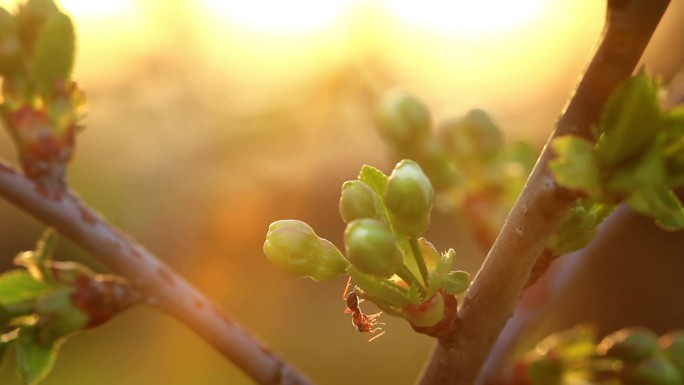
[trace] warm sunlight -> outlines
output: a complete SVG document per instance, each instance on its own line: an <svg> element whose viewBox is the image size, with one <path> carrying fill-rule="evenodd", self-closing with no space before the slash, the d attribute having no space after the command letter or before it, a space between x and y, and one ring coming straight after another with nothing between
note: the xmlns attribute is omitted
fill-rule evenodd
<svg viewBox="0 0 684 385"><path fill-rule="evenodd" d="M119 15L129 12L133 6L133 0L111 0L103 1L81 0L61 0L60 3L63 9L65 9L76 18L88 18Z"/></svg>
<svg viewBox="0 0 684 385"><path fill-rule="evenodd" d="M314 0L297 0L283 1L261 0L240 1L234 0L203 0L204 4L213 15L249 29L265 33L294 33L311 31L330 26L335 20L351 2L350 0L328 0L324 1Z"/></svg>
<svg viewBox="0 0 684 385"><path fill-rule="evenodd" d="M469 35L491 35L505 32L525 24L536 18L541 16L544 6L549 2L542 0L527 0L521 1L499 0L481 0L477 1L467 0L444 1L440 0L424 0L420 2L411 1L380 0L384 7L393 13L402 21L428 30L452 35L458 33Z"/></svg>

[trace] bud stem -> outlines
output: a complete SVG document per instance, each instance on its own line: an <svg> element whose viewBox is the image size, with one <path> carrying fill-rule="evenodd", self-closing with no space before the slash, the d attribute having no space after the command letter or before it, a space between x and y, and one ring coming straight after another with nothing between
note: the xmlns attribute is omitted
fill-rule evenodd
<svg viewBox="0 0 684 385"><path fill-rule="evenodd" d="M418 238L412 236L409 240L412 251L418 267L425 285L426 287L428 284L428 271L420 247L419 243Z"/></svg>
<svg viewBox="0 0 684 385"><path fill-rule="evenodd" d="M408 267L405 263L402 263L399 269L396 273L399 277L403 279L407 284L417 286L422 295L426 293L426 288Z"/></svg>

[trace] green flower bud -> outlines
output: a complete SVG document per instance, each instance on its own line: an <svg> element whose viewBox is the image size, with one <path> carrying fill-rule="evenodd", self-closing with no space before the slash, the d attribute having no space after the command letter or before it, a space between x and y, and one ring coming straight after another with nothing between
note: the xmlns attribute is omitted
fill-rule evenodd
<svg viewBox="0 0 684 385"><path fill-rule="evenodd" d="M626 369L623 378L625 385L677 385L682 383L682 378L673 364L663 357L653 357L646 360L639 362L635 367Z"/></svg>
<svg viewBox="0 0 684 385"><path fill-rule="evenodd" d="M349 223L345 231L344 240L345 238L346 254L348 259L354 267L363 273L372 275L383 278L388 278L395 274L403 264L403 255L399 247L396 239L389 228L383 223L374 219L359 219Z"/></svg>
<svg viewBox="0 0 684 385"><path fill-rule="evenodd" d="M339 211L345 223L348 223L356 219L370 218L375 219L380 219L382 215L382 204L378 195L366 184L358 180L344 182L342 188L342 192L339 204Z"/></svg>
<svg viewBox="0 0 684 385"><path fill-rule="evenodd" d="M309 225L303 222L295 220L282 220L274 222L270 225L263 248L264 252L270 261L286 270L293 275L301 277L305 276L317 281L323 281L328 280L343 273L349 264L340 251L330 242L317 236Z"/></svg>
<svg viewBox="0 0 684 385"><path fill-rule="evenodd" d="M605 337L598 346L599 353L628 362L634 362L643 360L654 355L658 349L658 339L657 335L648 329L640 328L624 328Z"/></svg>
<svg viewBox="0 0 684 385"><path fill-rule="evenodd" d="M431 130L431 118L427 106L418 99L412 95L397 91L389 94L382 101L379 108L378 119L378 125L382 135L399 145L415 145L415 141L420 141L429 135Z"/></svg>
<svg viewBox="0 0 684 385"><path fill-rule="evenodd" d="M413 326L420 327L431 327L442 321L445 315L445 307L444 300L441 294L437 293L428 299L418 304L411 304L405 307L402 312L402 316L410 322Z"/></svg>
<svg viewBox="0 0 684 385"><path fill-rule="evenodd" d="M387 189L384 197L386 206L392 215L392 220L395 230L412 237L417 237L427 229L430 219L430 213L434 199L434 192L431 183L418 164L410 160L402 160L395 167L389 178Z"/></svg>
<svg viewBox="0 0 684 385"><path fill-rule="evenodd" d="M684 331L679 330L669 332L661 337L659 340L659 344L665 355L669 360L678 370L681 376L684 378Z"/></svg>
<svg viewBox="0 0 684 385"><path fill-rule="evenodd" d="M463 119L454 119L445 121L440 128L440 135L443 142L449 151L460 157L472 158L489 157L494 155L503 148L503 138L499 129L486 112L478 109L470 111Z"/></svg>

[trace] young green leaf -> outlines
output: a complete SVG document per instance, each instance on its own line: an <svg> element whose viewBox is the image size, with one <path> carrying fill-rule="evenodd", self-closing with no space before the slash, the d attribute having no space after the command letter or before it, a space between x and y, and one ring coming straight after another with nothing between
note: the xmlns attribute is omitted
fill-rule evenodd
<svg viewBox="0 0 684 385"><path fill-rule="evenodd" d="M75 48L75 34L74 27L70 18L66 14L58 13L47 20L38 37L34 56L32 59L32 74L38 89L45 93L52 89L57 81L67 81L70 77L74 62Z"/></svg>
<svg viewBox="0 0 684 385"><path fill-rule="evenodd" d="M52 280L51 274L46 265L47 261L51 260L53 255L56 243L56 234L54 230L50 228L46 229L38 242L34 251L29 251L21 253L15 257L14 262L17 265L25 267L35 279L49 284Z"/></svg>
<svg viewBox="0 0 684 385"><path fill-rule="evenodd" d="M374 298L375 303L381 302L389 306L399 308L406 306L410 303L408 296L408 290L396 284L390 280L379 278L375 276L363 273L352 266L346 270L352 279L365 293Z"/></svg>
<svg viewBox="0 0 684 385"><path fill-rule="evenodd" d="M11 343L15 341L18 335L17 331L16 329L7 333L0 335L0 365L2 365L7 349Z"/></svg>
<svg viewBox="0 0 684 385"><path fill-rule="evenodd" d="M627 204L634 210L643 214L655 218L657 224L665 229L672 230L676 230L684 228L684 208L675 194L670 190L665 187L660 188L646 189L639 190L631 194L626 200Z"/></svg>
<svg viewBox="0 0 684 385"><path fill-rule="evenodd" d="M37 329L34 327L22 327L16 342L17 366L17 370L26 385L33 385L44 379L52 368L54 364L58 350L63 341L61 339L48 346L38 345L37 338Z"/></svg>
<svg viewBox="0 0 684 385"><path fill-rule="evenodd" d="M5 305L35 299L47 293L51 289L45 283L35 279L31 274L24 270L17 269L6 272L0 275L0 303Z"/></svg>
<svg viewBox="0 0 684 385"><path fill-rule="evenodd" d="M614 166L638 155L650 146L656 136L660 120L660 109L657 96L658 90L656 82L642 72L637 75L623 82L616 90L608 101L604 109L601 124L604 131L597 144L598 158L607 166Z"/></svg>
<svg viewBox="0 0 684 385"><path fill-rule="evenodd" d="M442 277L442 286L447 293L454 295L459 294L465 292L468 287L470 283L470 274L464 271L452 271Z"/></svg>
<svg viewBox="0 0 684 385"><path fill-rule="evenodd" d="M598 162L594 150L594 145L590 142L582 138L571 136L564 136L555 140L552 144L553 149L557 157L549 162L549 166L554 175L554 177L559 184L570 189L584 191L591 197L600 197L602 193L600 174Z"/></svg>
<svg viewBox="0 0 684 385"><path fill-rule="evenodd" d="M388 177L379 170L371 166L366 165L362 166L362 167L358 177L358 180L364 183L368 186L380 197L384 196L387 186L388 181Z"/></svg>

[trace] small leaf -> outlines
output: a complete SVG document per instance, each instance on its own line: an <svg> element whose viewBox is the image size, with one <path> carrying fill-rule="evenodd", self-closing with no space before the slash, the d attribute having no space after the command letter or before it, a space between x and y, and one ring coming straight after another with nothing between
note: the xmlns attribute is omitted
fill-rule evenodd
<svg viewBox="0 0 684 385"><path fill-rule="evenodd" d="M58 13L51 17L46 23L39 34L36 46L35 54L32 60L32 74L39 90L48 93L55 85L55 81L67 81L70 77L74 62L75 48L75 34L74 27L70 18L66 14Z"/></svg>
<svg viewBox="0 0 684 385"><path fill-rule="evenodd" d="M553 141L552 145L557 157L549 162L549 166L557 182L564 187L585 192L590 196L596 198L602 195L600 174L598 164L594 150L594 145L590 142L582 138L571 136L563 136Z"/></svg>
<svg viewBox="0 0 684 385"><path fill-rule="evenodd" d="M657 224L667 230L676 230L684 228L684 208L675 194L670 190L664 187L659 188L638 190L628 197L626 201L629 206L636 211L656 219Z"/></svg>
<svg viewBox="0 0 684 385"><path fill-rule="evenodd" d="M372 189L379 197L383 197L385 193L387 187L388 181L388 177L379 170L371 166L364 165L361 170L358 177L359 180L364 183Z"/></svg>
<svg viewBox="0 0 684 385"><path fill-rule="evenodd" d="M35 279L31 274L24 270L17 269L9 271L0 275L0 303L5 305L35 299L47 293L51 289L46 284Z"/></svg>
<svg viewBox="0 0 684 385"><path fill-rule="evenodd" d="M5 356L7 349L11 343L15 341L18 335L17 328L7 333L0 335L0 365L2 365L3 360Z"/></svg>
<svg viewBox="0 0 684 385"><path fill-rule="evenodd" d="M606 104L603 113L601 124L604 131L597 144L598 156L605 165L613 166L638 155L650 146L657 135L660 118L660 110L657 96L658 92L657 83L642 72L637 75L623 82L616 90Z"/></svg>
<svg viewBox="0 0 684 385"><path fill-rule="evenodd" d="M578 199L573 207L569 209L556 230L553 237L548 242L547 247L552 250L554 255L562 255L582 248L588 244L593 239L597 232L597 226L614 210L615 206L607 204L593 203L586 199Z"/></svg>
<svg viewBox="0 0 684 385"><path fill-rule="evenodd" d="M362 273L353 267L349 267L347 271L354 281L363 291L376 300L386 305L398 308L404 307L411 302L408 297L408 290L386 279L379 278L371 275Z"/></svg>
<svg viewBox="0 0 684 385"><path fill-rule="evenodd" d="M16 342L17 366L17 370L26 385L33 385L44 379L52 368L54 364L58 350L64 339L60 339L50 346L44 346L37 343L37 329L34 327L23 327L20 331Z"/></svg>
<svg viewBox="0 0 684 385"><path fill-rule="evenodd" d="M56 241L56 232L51 228L47 228L37 243L35 250L21 253L15 257L14 264L25 267L35 279L48 283L52 281L51 273L50 272L46 265L47 261L51 260L54 252Z"/></svg>
<svg viewBox="0 0 684 385"><path fill-rule="evenodd" d="M632 163L624 165L614 172L616 173L606 182L606 189L621 196L625 196L637 190L644 190L658 188L665 185L667 181L667 173L664 146L664 137L660 136L640 158Z"/></svg>
<svg viewBox="0 0 684 385"><path fill-rule="evenodd" d="M453 271L443 276L442 281L442 286L447 293L454 295L459 294L466 291L469 285L470 281L470 274L464 271Z"/></svg>

